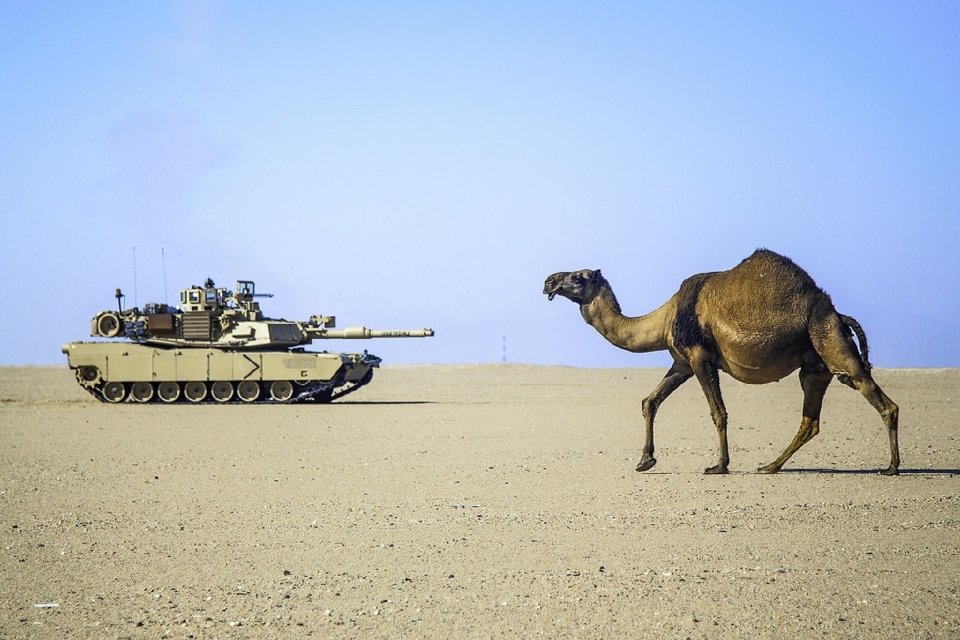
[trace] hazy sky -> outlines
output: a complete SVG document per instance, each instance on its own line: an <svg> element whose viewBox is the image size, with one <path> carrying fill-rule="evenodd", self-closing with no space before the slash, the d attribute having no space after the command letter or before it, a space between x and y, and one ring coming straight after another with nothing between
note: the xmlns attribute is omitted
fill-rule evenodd
<svg viewBox="0 0 960 640"><path fill-rule="evenodd" d="M867 332L876 366L960 366L960 3L949 1L603 2L59 2L0 0L0 364L62 364L61 343L88 338L90 317L113 306L117 286L135 303L176 301L179 290L210 277L231 289L237 279L256 279L267 315L292 319L334 313L340 326L436 329L437 337L425 340L315 343L314 348L350 351L367 348L389 363L502 361L518 362L583 366L660 366L670 362L665 354L632 355L614 348L583 322L573 303L541 295L544 278L552 272L601 267L628 315L645 314L663 303L689 274L730 268L761 245L793 257Z"/></svg>

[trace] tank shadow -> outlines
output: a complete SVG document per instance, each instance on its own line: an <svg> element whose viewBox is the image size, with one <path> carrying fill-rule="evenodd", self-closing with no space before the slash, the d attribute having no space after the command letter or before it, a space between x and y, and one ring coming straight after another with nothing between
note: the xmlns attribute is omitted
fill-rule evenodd
<svg viewBox="0 0 960 640"><path fill-rule="evenodd" d="M412 405L422 405L437 404L433 401L376 401L348 400L338 401L334 400L333 402L324 404L324 406L353 405L389 406Z"/></svg>

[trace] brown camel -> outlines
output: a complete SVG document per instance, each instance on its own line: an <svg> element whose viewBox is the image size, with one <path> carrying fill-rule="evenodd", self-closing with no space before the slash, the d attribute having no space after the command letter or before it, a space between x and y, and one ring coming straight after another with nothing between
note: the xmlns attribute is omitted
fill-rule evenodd
<svg viewBox="0 0 960 640"><path fill-rule="evenodd" d="M642 404L647 439L636 471L645 471L655 466L653 424L658 408L669 395L694 375L701 384L719 435L720 462L704 471L709 474L728 473L727 415L720 391L719 370L747 384L762 384L780 380L798 368L804 396L802 424L795 438L775 461L757 470L761 473L776 473L799 448L818 434L822 400L833 376L861 393L879 413L888 431L891 460L883 475L897 475L899 467L898 432L898 406L881 390L870 374L866 336L856 319L837 313L830 298L807 273L788 258L762 248L731 270L694 275L682 282L679 291L657 310L639 317L625 317L610 286L598 269L555 273L546 279L543 291L551 301L556 294L578 303L584 320L615 346L633 352L668 350L675 361L660 383ZM856 334L860 349L854 343L851 328Z"/></svg>

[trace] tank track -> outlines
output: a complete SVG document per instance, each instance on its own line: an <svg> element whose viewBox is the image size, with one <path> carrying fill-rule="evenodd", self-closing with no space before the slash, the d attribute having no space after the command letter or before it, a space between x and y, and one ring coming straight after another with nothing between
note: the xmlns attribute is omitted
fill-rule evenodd
<svg viewBox="0 0 960 640"><path fill-rule="evenodd" d="M140 404L157 404L172 405L176 404L199 405L210 404L221 405L238 404L242 405L297 404L313 403L318 404L327 404L353 393L370 382L372 378L372 369L359 381L345 383L343 386L337 387L333 384L319 383L294 394L288 399L282 400L271 397L269 391L264 389L256 400L250 401L243 401L234 393L230 400L224 401L218 401L208 392L203 400L197 401L188 400L182 393L174 402L163 402L155 392L152 398L146 402L136 400L130 392L129 385L122 400L115 402L108 400L104 393L105 383L90 385L81 383L82 387L101 402L108 404L119 404L123 403Z"/></svg>

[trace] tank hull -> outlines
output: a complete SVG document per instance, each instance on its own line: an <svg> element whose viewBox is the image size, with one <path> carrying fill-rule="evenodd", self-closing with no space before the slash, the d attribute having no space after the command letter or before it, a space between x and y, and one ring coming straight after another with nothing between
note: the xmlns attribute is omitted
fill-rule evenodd
<svg viewBox="0 0 960 640"><path fill-rule="evenodd" d="M215 403L238 402L246 403L329 402L368 383L381 359L367 354L350 354L304 351L232 351L210 348L168 349L132 343L90 342L72 342L61 347L80 385L103 402L166 402Z"/></svg>

